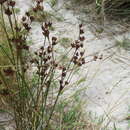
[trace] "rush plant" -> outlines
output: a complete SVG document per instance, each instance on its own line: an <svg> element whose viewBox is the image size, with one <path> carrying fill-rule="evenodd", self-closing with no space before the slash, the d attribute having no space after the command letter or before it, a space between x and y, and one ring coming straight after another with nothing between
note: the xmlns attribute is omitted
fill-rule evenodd
<svg viewBox="0 0 130 130"><path fill-rule="evenodd" d="M0 0L0 17L1 21L0 22L1 26L4 31L3 36L4 34L6 38L7 46L3 46L0 42L0 53L2 53L9 62L7 65L0 66L0 88L2 85L1 95L8 99L8 104L12 110L13 116L15 122L16 130L52 130L58 127L53 125L56 119L57 112L56 110L58 102L66 87L68 87L74 75L75 70L80 67L86 63L84 56L84 43L85 37L83 36L84 32L82 23L79 26L79 33L78 38L71 43L64 53L63 57L68 55L69 59L65 62L62 62L62 56L56 53L56 48L61 46L58 43L58 37L50 35L50 30L52 27L52 23L48 21L43 23L41 26L43 37L43 45L36 51L32 54L28 44L28 36L31 29L32 23L35 19L35 16L33 16L27 11L20 21L16 18L18 17L15 11L15 1L11 0ZM65 112L69 115L64 115L64 119L65 124L68 124L68 120L72 117L71 122L72 120L73 124L75 119L77 122L77 114L70 110L71 115L67 112ZM36 0L33 10L35 13L44 9L43 4L43 0ZM32 72L28 71L34 67L36 69ZM99 57L94 57L94 61ZM9 79L13 82L9 82L8 78Z"/></svg>

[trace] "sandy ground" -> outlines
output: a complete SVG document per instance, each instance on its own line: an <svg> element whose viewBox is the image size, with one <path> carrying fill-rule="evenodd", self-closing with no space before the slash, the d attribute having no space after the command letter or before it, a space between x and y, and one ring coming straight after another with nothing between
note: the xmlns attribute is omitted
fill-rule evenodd
<svg viewBox="0 0 130 130"><path fill-rule="evenodd" d="M80 87L86 87L86 89L83 93L83 96L87 103L86 110L85 108L86 113L93 113L93 120L97 120L97 118L103 118L104 122L104 125L109 125L109 130L111 130L114 125L122 130L129 130L127 122L125 119L129 113L130 103L129 98L130 100L130 76L129 78L130 72L130 52L119 48L115 45L116 40L120 40L124 38L129 36L129 31L125 32L122 34L111 35L113 36L107 35L111 31L104 27L107 31L100 34L93 33L93 26L91 29L92 23L84 23L85 34L86 40L85 39L86 60L88 61L93 58L93 54L103 55L103 60L98 60L94 62L89 63L84 67L82 69L79 77L85 76L86 80ZM80 23L79 19L81 19L81 14L85 19L90 18L81 13L76 13L71 10L67 10L62 7L64 2L59 0L59 2L57 6L60 10L57 12L64 18L64 22L56 22L54 21L53 25L57 30L51 34L61 37L68 37L72 39L76 39L78 32L78 24ZM34 51L42 45L43 37L41 33L39 23L34 23L33 29L30 38L33 42L33 45L31 47L32 51ZM20 16L29 8L30 4L30 0L19 0L17 5L21 10ZM106 25L109 27L114 28L114 30L119 29L117 25ZM48 4L45 4L46 9L52 10ZM10 128L6 130L11 130Z"/></svg>

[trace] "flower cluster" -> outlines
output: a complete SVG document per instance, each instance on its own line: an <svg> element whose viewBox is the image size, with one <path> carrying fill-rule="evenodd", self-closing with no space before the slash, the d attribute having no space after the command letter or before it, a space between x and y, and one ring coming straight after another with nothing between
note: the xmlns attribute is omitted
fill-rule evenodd
<svg viewBox="0 0 130 130"><path fill-rule="evenodd" d="M4 74L7 76L13 76L15 71L10 67L9 67L5 69L3 69Z"/></svg>
<svg viewBox="0 0 130 130"><path fill-rule="evenodd" d="M0 0L0 2L1 6L3 4L8 0Z"/></svg>
<svg viewBox="0 0 130 130"><path fill-rule="evenodd" d="M43 27L41 27L43 32L41 33L43 34L45 38L49 38L49 33L50 35L49 29L52 25L52 23L50 22L45 22L44 26L43 24L42 26Z"/></svg>
<svg viewBox="0 0 130 130"><path fill-rule="evenodd" d="M16 3L14 2L16 1L9 0L11 1L6 0L6 1L4 0L0 1L1 5L2 4L7 1L7 3L6 8L3 10L5 10L5 14L9 16L10 16L14 13L13 12L12 8L14 8Z"/></svg>
<svg viewBox="0 0 130 130"><path fill-rule="evenodd" d="M102 54L99 56L95 55L93 58L94 62L95 61L99 60L97 59L102 60L103 59L103 55Z"/></svg>
<svg viewBox="0 0 130 130"><path fill-rule="evenodd" d="M34 20L35 19L33 15L32 17L29 12L26 12L26 15L22 17L22 22L25 29L26 30L29 32L31 28L31 24Z"/></svg>
<svg viewBox="0 0 130 130"><path fill-rule="evenodd" d="M52 23L50 22L46 22L41 26L42 30L42 33L44 37L44 43L42 47L37 51L33 54L35 54L35 58L32 58L31 62L30 60L31 64L35 64L37 67L37 76L38 74L42 82L43 79L47 79L44 77L49 77L50 73L53 73L49 71L55 70L58 66L58 63L56 61L54 57L54 51L53 49L54 47L57 43L57 39L56 37L52 37L50 41L50 35L49 37L50 32L49 29L52 25ZM46 41L47 39L49 43L47 45L47 41Z"/></svg>
<svg viewBox="0 0 130 130"><path fill-rule="evenodd" d="M36 0L35 3L36 1L36 5L33 9L34 12L41 11L45 10L44 9L43 4L43 0Z"/></svg>
<svg viewBox="0 0 130 130"><path fill-rule="evenodd" d="M71 44L71 47L75 49L75 51L74 55L72 59L72 61L75 65L82 66L84 63L85 65L85 58L83 57L84 55L84 51L79 50L82 48L83 48L83 42L85 39L86 38L82 35L84 34L83 26L81 23L79 26L79 39L77 40L75 40L75 42Z"/></svg>

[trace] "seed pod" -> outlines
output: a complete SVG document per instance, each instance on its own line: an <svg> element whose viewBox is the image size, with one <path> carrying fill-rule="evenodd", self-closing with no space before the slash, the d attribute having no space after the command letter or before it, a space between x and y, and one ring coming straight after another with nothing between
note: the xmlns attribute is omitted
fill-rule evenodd
<svg viewBox="0 0 130 130"><path fill-rule="evenodd" d="M37 59L33 59L29 61L31 62L29 63L36 63Z"/></svg>
<svg viewBox="0 0 130 130"><path fill-rule="evenodd" d="M80 34L84 34L84 30L82 29L80 29Z"/></svg>
<svg viewBox="0 0 130 130"><path fill-rule="evenodd" d="M30 16L31 23L32 22L35 20L34 16Z"/></svg>
<svg viewBox="0 0 130 130"><path fill-rule="evenodd" d="M49 59L45 58L42 60L46 63L48 60Z"/></svg>
<svg viewBox="0 0 130 130"><path fill-rule="evenodd" d="M27 31L30 31L31 27L27 24L29 23L23 23L23 25Z"/></svg>
<svg viewBox="0 0 130 130"><path fill-rule="evenodd" d="M79 53L77 51L76 56L79 56Z"/></svg>
<svg viewBox="0 0 130 130"><path fill-rule="evenodd" d="M43 53L44 57L46 55L46 51L44 51Z"/></svg>
<svg viewBox="0 0 130 130"><path fill-rule="evenodd" d="M80 45L78 44L76 44L76 49L79 49Z"/></svg>
<svg viewBox="0 0 130 130"><path fill-rule="evenodd" d="M43 53L41 52L39 52L39 57L42 57Z"/></svg>
<svg viewBox="0 0 130 130"><path fill-rule="evenodd" d="M52 41L57 41L57 38L56 37L52 37Z"/></svg>
<svg viewBox="0 0 130 130"><path fill-rule="evenodd" d="M66 72L63 72L62 75L64 78L66 76Z"/></svg>
<svg viewBox="0 0 130 130"><path fill-rule="evenodd" d="M80 36L79 40L82 41L86 40L85 39L85 37L84 36Z"/></svg>
<svg viewBox="0 0 130 130"><path fill-rule="evenodd" d="M103 55L100 55L99 59L102 60L103 59Z"/></svg>
<svg viewBox="0 0 130 130"><path fill-rule="evenodd" d="M57 44L57 42L52 42L52 44L53 46Z"/></svg>
<svg viewBox="0 0 130 130"><path fill-rule="evenodd" d="M75 44L73 42L71 45L72 48L75 48Z"/></svg>
<svg viewBox="0 0 130 130"><path fill-rule="evenodd" d="M82 44L81 42L80 47L83 48L83 43Z"/></svg>
<svg viewBox="0 0 130 130"><path fill-rule="evenodd" d="M81 24L80 23L79 28L82 28L83 25Z"/></svg>
<svg viewBox="0 0 130 130"><path fill-rule="evenodd" d="M96 56L94 56L93 59L95 61L99 58Z"/></svg>
<svg viewBox="0 0 130 130"><path fill-rule="evenodd" d="M23 49L27 50L28 51L29 50L29 46L27 45L23 45Z"/></svg>
<svg viewBox="0 0 130 130"><path fill-rule="evenodd" d="M66 71L66 67L63 67L63 71Z"/></svg>
<svg viewBox="0 0 130 130"><path fill-rule="evenodd" d="M67 81L65 81L65 85L68 85L70 83Z"/></svg>
<svg viewBox="0 0 130 130"><path fill-rule="evenodd" d="M78 44L79 42L79 40L75 40L75 43Z"/></svg>
<svg viewBox="0 0 130 130"><path fill-rule="evenodd" d="M0 4L2 4L8 0L0 0Z"/></svg>
<svg viewBox="0 0 130 130"><path fill-rule="evenodd" d="M78 62L78 66L82 66L82 63L80 62Z"/></svg>
<svg viewBox="0 0 130 130"><path fill-rule="evenodd" d="M49 37L49 30L44 30L43 34L45 37Z"/></svg>
<svg viewBox="0 0 130 130"><path fill-rule="evenodd" d="M22 31L21 30L21 28L19 27L15 27L15 30L18 32Z"/></svg>
<svg viewBox="0 0 130 130"><path fill-rule="evenodd" d="M51 56L48 56L47 59L50 60L51 58Z"/></svg>
<svg viewBox="0 0 130 130"><path fill-rule="evenodd" d="M58 67L58 64L56 63L53 64L55 65L53 66Z"/></svg>
<svg viewBox="0 0 130 130"><path fill-rule="evenodd" d="M28 12L25 13L29 18L30 14L29 12Z"/></svg>
<svg viewBox="0 0 130 130"><path fill-rule="evenodd" d="M41 27L44 32L46 29L43 25L42 25Z"/></svg>
<svg viewBox="0 0 130 130"><path fill-rule="evenodd" d="M80 59L82 60L82 64L85 64L85 59L84 58Z"/></svg>
<svg viewBox="0 0 130 130"><path fill-rule="evenodd" d="M27 68L23 68L23 71L26 72L27 70Z"/></svg>
<svg viewBox="0 0 130 130"><path fill-rule="evenodd" d="M73 60L77 60L79 58L77 56L73 56Z"/></svg>
<svg viewBox="0 0 130 130"><path fill-rule="evenodd" d="M48 22L48 26L51 27L52 26L52 22Z"/></svg>
<svg viewBox="0 0 130 130"><path fill-rule="evenodd" d="M77 60L75 60L72 62L76 65L78 63Z"/></svg>
<svg viewBox="0 0 130 130"><path fill-rule="evenodd" d="M63 84L63 80L61 80L59 82L61 86Z"/></svg>
<svg viewBox="0 0 130 130"><path fill-rule="evenodd" d="M14 72L14 70L10 67L6 69L3 69L3 73L4 72L6 76L13 76Z"/></svg>
<svg viewBox="0 0 130 130"><path fill-rule="evenodd" d="M38 4L37 3L37 8L36 6L37 10L43 11L44 7Z"/></svg>
<svg viewBox="0 0 130 130"><path fill-rule="evenodd" d="M80 52L80 55L83 56L84 54L84 52Z"/></svg>
<svg viewBox="0 0 130 130"><path fill-rule="evenodd" d="M44 47L43 46L39 49L44 50Z"/></svg>
<svg viewBox="0 0 130 130"><path fill-rule="evenodd" d="M36 55L38 55L38 53L36 52L33 53Z"/></svg>
<svg viewBox="0 0 130 130"><path fill-rule="evenodd" d="M33 8L33 10L36 14L37 11L37 8Z"/></svg>
<svg viewBox="0 0 130 130"><path fill-rule="evenodd" d="M5 10L5 14L9 16L12 15L12 11L8 8L6 9Z"/></svg>
<svg viewBox="0 0 130 130"><path fill-rule="evenodd" d="M47 49L48 53L51 53L52 51L52 49L49 45Z"/></svg>
<svg viewBox="0 0 130 130"><path fill-rule="evenodd" d="M45 22L44 27L47 28L48 28L48 24L49 23Z"/></svg>
<svg viewBox="0 0 130 130"><path fill-rule="evenodd" d="M45 71L43 71L39 74L42 76L46 75L45 74Z"/></svg>
<svg viewBox="0 0 130 130"><path fill-rule="evenodd" d="M24 15L22 18L23 23L24 22L26 21L26 17Z"/></svg>
<svg viewBox="0 0 130 130"><path fill-rule="evenodd" d="M52 45L56 45L57 44L56 40L57 42L57 38L56 37L52 37Z"/></svg>
<svg viewBox="0 0 130 130"><path fill-rule="evenodd" d="M60 91L62 91L64 87L63 85L60 85Z"/></svg>
<svg viewBox="0 0 130 130"><path fill-rule="evenodd" d="M8 4L9 6L14 7L16 3L15 1L10 1Z"/></svg>

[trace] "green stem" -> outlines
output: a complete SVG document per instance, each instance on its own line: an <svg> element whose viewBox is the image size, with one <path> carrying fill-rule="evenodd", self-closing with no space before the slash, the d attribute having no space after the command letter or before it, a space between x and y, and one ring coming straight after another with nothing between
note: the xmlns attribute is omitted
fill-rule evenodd
<svg viewBox="0 0 130 130"><path fill-rule="evenodd" d="M15 65L15 60L13 50L13 48L10 42L10 39L6 29L4 18L3 12L3 8L1 4L1 13L3 26L2 26L5 32L7 40L8 40L8 43L10 50L13 60L13 64Z"/></svg>
<svg viewBox="0 0 130 130"><path fill-rule="evenodd" d="M0 69L0 77L3 83L6 88L10 88L9 87L7 83L6 80L1 71Z"/></svg>
<svg viewBox="0 0 130 130"><path fill-rule="evenodd" d="M59 90L59 91L54 104L51 112L48 120L46 125L45 130L48 130L49 123L52 117L53 113L55 109L55 107L59 98L60 94L61 94L61 90Z"/></svg>

